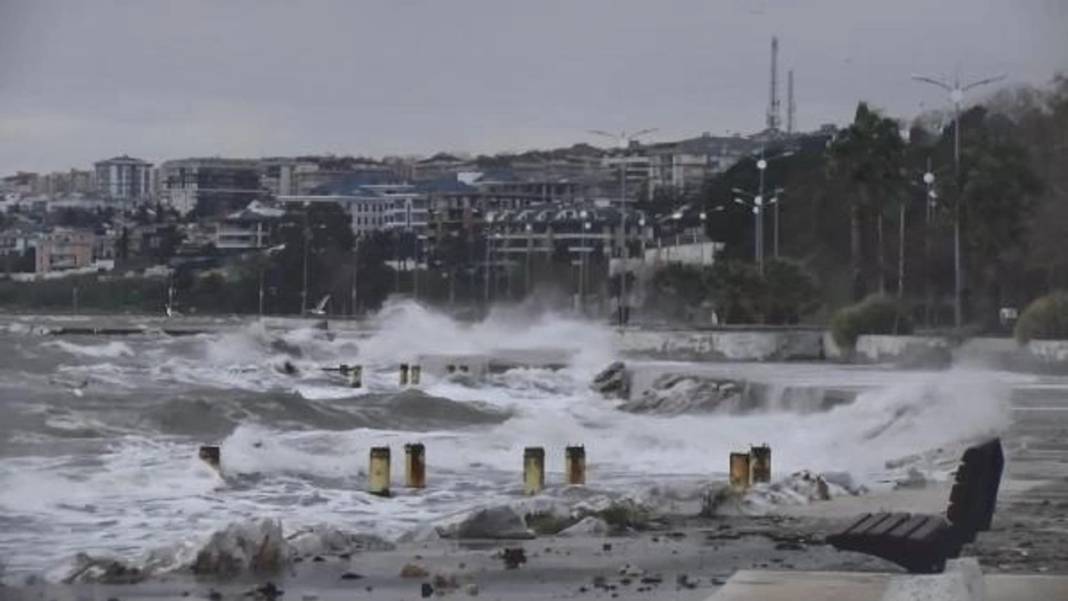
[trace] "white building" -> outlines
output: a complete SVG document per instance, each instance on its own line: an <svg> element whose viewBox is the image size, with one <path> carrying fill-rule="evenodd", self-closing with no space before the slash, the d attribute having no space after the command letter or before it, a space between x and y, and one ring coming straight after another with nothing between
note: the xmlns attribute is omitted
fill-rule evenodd
<svg viewBox="0 0 1068 601"><path fill-rule="evenodd" d="M123 155L94 163L97 191L101 197L110 200L136 204L149 201L152 197L152 164L136 158Z"/></svg>

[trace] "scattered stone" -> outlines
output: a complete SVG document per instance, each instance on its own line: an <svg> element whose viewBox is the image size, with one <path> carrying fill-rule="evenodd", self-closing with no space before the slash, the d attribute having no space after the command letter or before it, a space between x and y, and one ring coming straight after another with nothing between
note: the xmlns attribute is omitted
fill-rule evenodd
<svg viewBox="0 0 1068 601"><path fill-rule="evenodd" d="M415 564L408 563L403 566L399 576L402 578L423 578L428 576L429 572L424 568Z"/></svg>
<svg viewBox="0 0 1068 601"><path fill-rule="evenodd" d="M345 580L357 580L365 577L357 573L351 572L346 572L341 575L340 579Z"/></svg>
<svg viewBox="0 0 1068 601"><path fill-rule="evenodd" d="M448 576L439 573L434 576L433 581L433 586L439 593L443 594L448 590L459 588L459 583L455 575L448 575Z"/></svg>
<svg viewBox="0 0 1068 601"><path fill-rule="evenodd" d="M368 592L372 592L374 589L374 587L370 585L369 585L365 587L365 591Z"/></svg>
<svg viewBox="0 0 1068 601"><path fill-rule="evenodd" d="M465 592L470 596L478 596L479 592L479 586L475 583L468 583L464 588Z"/></svg>
<svg viewBox="0 0 1068 601"><path fill-rule="evenodd" d="M602 546L602 550L605 552L611 552L613 547L611 543L604 543Z"/></svg>
<svg viewBox="0 0 1068 601"><path fill-rule="evenodd" d="M646 576L641 578L640 582L643 584L660 584L663 582L663 578L658 574L656 575Z"/></svg>
<svg viewBox="0 0 1068 601"><path fill-rule="evenodd" d="M507 548L503 549L500 556L504 562L506 569L515 569L527 561L525 550L520 547L515 548Z"/></svg>
<svg viewBox="0 0 1068 601"><path fill-rule="evenodd" d="M798 551L802 551L805 547L801 544L797 542L787 541L783 541L785 542L780 542L775 545L775 550Z"/></svg>
<svg viewBox="0 0 1068 601"><path fill-rule="evenodd" d="M584 594L588 592L588 590L586 586L580 586L578 590L579 593L583 593Z"/></svg>
<svg viewBox="0 0 1068 601"><path fill-rule="evenodd" d="M716 577L715 577L711 579L712 584L718 586L722 586L726 584L726 580L722 578Z"/></svg>
<svg viewBox="0 0 1068 601"><path fill-rule="evenodd" d="M62 579L64 584L83 583L121 584L134 584L142 581L146 576L141 569L126 564L116 559L94 557L85 553L78 553L75 558L75 565L70 574Z"/></svg>
<svg viewBox="0 0 1068 601"><path fill-rule="evenodd" d="M280 589L272 582L269 581L260 587L255 589L249 593L253 595L258 599L265 601L272 601L284 595L284 591Z"/></svg>
<svg viewBox="0 0 1068 601"><path fill-rule="evenodd" d="M684 573L679 573L676 578L676 584L677 588L682 589L695 589L697 585L695 581L690 581L688 575Z"/></svg>
<svg viewBox="0 0 1068 601"><path fill-rule="evenodd" d="M624 577L620 580L620 584L624 586L629 586L632 582L633 581L629 578Z"/></svg>
<svg viewBox="0 0 1068 601"><path fill-rule="evenodd" d="M211 601L219 601L223 598L221 593L212 589L208 592L207 598Z"/></svg>
<svg viewBox="0 0 1068 601"><path fill-rule="evenodd" d="M302 601L318 601L319 598L317 594L312 593L310 594L305 594L301 596Z"/></svg>
<svg viewBox="0 0 1068 601"><path fill-rule="evenodd" d="M421 584L421 594L422 598L428 598L434 594L434 590L431 584L425 582Z"/></svg>
<svg viewBox="0 0 1068 601"><path fill-rule="evenodd" d="M315 562L323 562L326 560L321 556L317 555L313 557L312 561Z"/></svg>
<svg viewBox="0 0 1068 601"><path fill-rule="evenodd" d="M594 577L592 583L595 588L607 588L607 579L603 576L599 575Z"/></svg>
<svg viewBox="0 0 1068 601"><path fill-rule="evenodd" d="M608 524L602 519L592 516L588 516L567 528L559 531L557 535L563 537L605 535L608 531Z"/></svg>
<svg viewBox="0 0 1068 601"><path fill-rule="evenodd" d="M345 560L349 560L351 557L351 553L341 553L336 556L340 559Z"/></svg>

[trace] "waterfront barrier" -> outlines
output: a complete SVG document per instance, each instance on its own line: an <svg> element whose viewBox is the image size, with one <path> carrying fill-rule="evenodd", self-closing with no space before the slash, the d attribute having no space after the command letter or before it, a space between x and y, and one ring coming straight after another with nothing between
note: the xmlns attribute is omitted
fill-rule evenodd
<svg viewBox="0 0 1068 601"><path fill-rule="evenodd" d="M766 444L756 446L752 446L750 450L750 484L767 483L771 481L771 448Z"/></svg>
<svg viewBox="0 0 1068 601"><path fill-rule="evenodd" d="M586 478L586 460L584 446L579 445L577 446L568 446L565 450L565 462L566 482L570 485L584 485Z"/></svg>
<svg viewBox="0 0 1068 601"><path fill-rule="evenodd" d="M749 488L750 484L750 457L748 453L732 452L729 458L729 483L732 488L736 490L743 491Z"/></svg>
<svg viewBox="0 0 1068 601"><path fill-rule="evenodd" d="M406 486L409 488L426 488L425 452L425 446L421 443L405 444L405 474Z"/></svg>
<svg viewBox="0 0 1068 601"><path fill-rule="evenodd" d="M524 450L523 463L523 470L524 494L531 495L537 494L543 490L545 481L544 465L545 455L544 448L540 447L528 447Z"/></svg>
<svg viewBox="0 0 1068 601"><path fill-rule="evenodd" d="M368 491L372 494L386 497L390 496L391 469L390 464L390 447L372 447L370 451L370 463L368 475Z"/></svg>

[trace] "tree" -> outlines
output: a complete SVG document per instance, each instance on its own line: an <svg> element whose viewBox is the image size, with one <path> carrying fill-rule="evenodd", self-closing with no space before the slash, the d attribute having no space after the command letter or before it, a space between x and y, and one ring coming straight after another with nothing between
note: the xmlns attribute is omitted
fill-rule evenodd
<svg viewBox="0 0 1068 601"><path fill-rule="evenodd" d="M311 203L305 206L289 207L275 231L284 248L275 255L270 284L277 292L276 305L283 311L297 313L313 306L324 295L331 294L334 299L344 298L344 287L350 283L350 270L346 269L346 260L350 255L354 242L350 216L337 203ZM305 277L307 283L306 298L303 298Z"/></svg>
<svg viewBox="0 0 1068 601"><path fill-rule="evenodd" d="M852 125L838 133L828 150L828 177L844 186L849 193L850 223L850 250L854 301L863 298L872 288L871 268L867 259L869 245L865 245L865 230L870 228L873 215L876 222L877 289L883 291L885 287L885 257L882 232L882 210L897 193L902 183L904 144L897 121L883 116L864 102L859 102Z"/></svg>

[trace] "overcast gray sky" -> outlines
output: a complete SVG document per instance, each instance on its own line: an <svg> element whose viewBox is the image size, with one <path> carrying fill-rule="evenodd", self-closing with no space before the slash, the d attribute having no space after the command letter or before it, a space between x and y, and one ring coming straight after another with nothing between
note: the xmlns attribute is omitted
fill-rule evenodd
<svg viewBox="0 0 1068 601"><path fill-rule="evenodd" d="M899 117L941 104L939 91L909 81L912 72L971 77L1007 72L1014 83L1043 84L1068 67L1068 0L525 0L182 1L98 0L0 0L0 173L87 167L95 160L126 153L155 161L191 155L255 156L330 152L338 154L428 154L437 150L495 152L597 140L584 130L660 128L651 139L669 139L708 132L752 132L762 128L767 100L770 36L779 35L783 88L786 68L795 68L798 125L804 129L848 120L858 99L866 99Z"/></svg>

